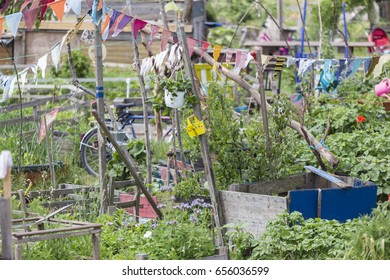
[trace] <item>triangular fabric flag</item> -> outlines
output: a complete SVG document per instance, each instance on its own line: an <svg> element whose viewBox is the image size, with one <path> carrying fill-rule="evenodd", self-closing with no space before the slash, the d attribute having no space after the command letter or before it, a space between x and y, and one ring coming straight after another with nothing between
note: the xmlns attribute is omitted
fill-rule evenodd
<svg viewBox="0 0 390 280"><path fill-rule="evenodd" d="M380 57L378 62L376 66L373 71L374 75L374 78L376 78L381 74L383 69L383 65L389 62L390 60L390 54L385 54Z"/></svg>
<svg viewBox="0 0 390 280"><path fill-rule="evenodd" d="M287 60L286 65L288 69L291 65L295 64L296 60L296 58L290 57L288 57Z"/></svg>
<svg viewBox="0 0 390 280"><path fill-rule="evenodd" d="M363 64L364 72L366 73L368 70L371 63L372 58L364 58L363 60Z"/></svg>
<svg viewBox="0 0 390 280"><path fill-rule="evenodd" d="M109 23L111 19L109 15L107 13L106 18L104 24L102 28L101 35L102 33L102 38L105 42L107 40L109 32Z"/></svg>
<svg viewBox="0 0 390 280"><path fill-rule="evenodd" d="M76 15L81 16L81 2L83 1L77 0L67 0L67 2L73 11ZM88 8L92 8L93 1L94 0L90 1L91 6Z"/></svg>
<svg viewBox="0 0 390 280"><path fill-rule="evenodd" d="M86 15L84 15L73 28L69 30L66 36L67 36L67 43L70 43L74 37L75 37L77 33L84 21L86 17Z"/></svg>
<svg viewBox="0 0 390 280"><path fill-rule="evenodd" d="M51 51L51 55L52 61L57 71L59 65L60 59L60 51L61 51L60 47L60 43L58 43L54 46L56 47L53 47Z"/></svg>
<svg viewBox="0 0 390 280"><path fill-rule="evenodd" d="M379 57L372 57L371 62L365 75L367 77L371 74L375 67L378 63L379 61Z"/></svg>
<svg viewBox="0 0 390 280"><path fill-rule="evenodd" d="M138 35L138 32L144 28L147 24L148 23L144 21L139 19L135 19L135 21L133 21L132 26L133 35L134 39L137 39Z"/></svg>
<svg viewBox="0 0 390 280"><path fill-rule="evenodd" d="M48 54L47 54L43 56L39 59L38 60L37 65L41 70L42 78L45 78L45 72L47 65L47 60Z"/></svg>
<svg viewBox="0 0 390 280"><path fill-rule="evenodd" d="M213 52L213 58L214 62L213 66L213 70L216 71L217 63L219 57L222 50L222 46L216 45L214 45Z"/></svg>
<svg viewBox="0 0 390 280"><path fill-rule="evenodd" d="M23 11L27 5L31 3L33 0L25 0L25 1L22 5L20 11Z"/></svg>
<svg viewBox="0 0 390 280"><path fill-rule="evenodd" d="M117 20L117 27L112 37L115 37L121 33L119 32L123 32L122 31L129 23L133 18L134 17L125 14L121 14L123 15L122 18Z"/></svg>
<svg viewBox="0 0 390 280"><path fill-rule="evenodd" d="M29 67L27 68L26 68L21 72L19 73L21 84L22 91L23 93L24 86L27 80L27 75Z"/></svg>
<svg viewBox="0 0 390 280"><path fill-rule="evenodd" d="M98 4L99 6L100 2L94 1L92 7L92 8L89 12L89 13L91 16L94 24L97 25L99 24L102 18L103 13L103 9L98 9Z"/></svg>
<svg viewBox="0 0 390 280"><path fill-rule="evenodd" d="M226 63L230 63L232 59L233 55L233 51L234 53L233 49L230 49L230 48L226 50Z"/></svg>
<svg viewBox="0 0 390 280"><path fill-rule="evenodd" d="M284 64L287 59L284 57L277 57L276 60L276 62L274 70L274 77L277 77L281 71L282 71L283 67Z"/></svg>
<svg viewBox="0 0 390 280"><path fill-rule="evenodd" d="M40 9L39 7L37 8L35 8L23 11L23 16L27 31L31 31L33 26L34 26L35 21L38 13Z"/></svg>
<svg viewBox="0 0 390 280"><path fill-rule="evenodd" d="M88 7L90 10L92 8L93 2L95 0L86 0Z"/></svg>
<svg viewBox="0 0 390 280"><path fill-rule="evenodd" d="M3 30L4 17L1 17L0 20L0 38L2 36Z"/></svg>
<svg viewBox="0 0 390 280"><path fill-rule="evenodd" d="M4 14L6 11L11 1L12 0L2 0L1 2L3 3L2 7L0 11L1 14Z"/></svg>
<svg viewBox="0 0 390 280"><path fill-rule="evenodd" d="M261 58L263 67L263 71L265 70L272 58L272 56L266 55L261 55Z"/></svg>
<svg viewBox="0 0 390 280"><path fill-rule="evenodd" d="M40 0L32 0L34 1L31 6L30 9L37 8L40 6Z"/></svg>
<svg viewBox="0 0 390 280"><path fill-rule="evenodd" d="M177 33L176 32L172 32L172 36L173 44L177 44L179 42Z"/></svg>
<svg viewBox="0 0 390 280"><path fill-rule="evenodd" d="M55 2L53 2L47 5L53 10L54 13L61 22L64 14L65 1L67 0L58 0Z"/></svg>
<svg viewBox="0 0 390 280"><path fill-rule="evenodd" d="M177 11L178 9L178 8L175 2L172 1L166 4L164 10L165 8L165 12L171 11L174 10L172 11Z"/></svg>
<svg viewBox="0 0 390 280"><path fill-rule="evenodd" d="M346 61L343 59L341 60L339 60L339 66L336 76L338 80L339 78L340 77L345 65ZM347 65L349 65L353 62L350 60L348 62L347 60Z"/></svg>
<svg viewBox="0 0 390 280"><path fill-rule="evenodd" d="M15 76L6 76L2 75L4 76L0 76L0 87L3 87L3 95L1 101L0 99L0 103L2 103L7 100L7 99L10 95L9 92L11 87L13 87L13 85L15 82Z"/></svg>
<svg viewBox="0 0 390 280"><path fill-rule="evenodd" d="M250 62L250 61L255 59L255 57L250 53L249 52L243 64L243 68L246 68ZM256 56L255 53L254 55Z"/></svg>
<svg viewBox="0 0 390 280"><path fill-rule="evenodd" d="M41 0L41 6L40 21L42 21L45 13L46 13L47 7L48 9L48 4L53 2L56 0Z"/></svg>
<svg viewBox="0 0 390 280"><path fill-rule="evenodd" d="M112 36L112 34L113 34L116 27L116 22L119 17L120 17L121 14L122 13L116 10L114 8L113 11L112 15L110 19L109 26L109 31L108 36Z"/></svg>
<svg viewBox="0 0 390 280"><path fill-rule="evenodd" d="M205 51L208 47L210 44L210 43L206 41L202 41L202 49L201 56L202 58Z"/></svg>
<svg viewBox="0 0 390 280"><path fill-rule="evenodd" d="M42 116L40 130L39 135L38 144L40 144L44 138L46 134L46 130L48 130L49 129L56 118L56 117L59 112L60 108L57 108L47 114Z"/></svg>
<svg viewBox="0 0 390 280"><path fill-rule="evenodd" d="M237 51L235 58L235 66L233 70L234 73L238 75L243 67L244 64L248 54L245 52L241 51Z"/></svg>
<svg viewBox="0 0 390 280"><path fill-rule="evenodd" d="M165 49L172 32L169 31L164 29L162 33L161 40L160 51L164 51Z"/></svg>
<svg viewBox="0 0 390 280"><path fill-rule="evenodd" d="M356 58L358 59L354 59L351 69L347 69L350 71L347 71L346 76L347 77L348 77L355 74L358 70L359 69L361 64L362 64L363 60L362 58Z"/></svg>
<svg viewBox="0 0 390 280"><path fill-rule="evenodd" d="M99 0L99 3L97 9L99 12L103 7L103 0Z"/></svg>
<svg viewBox="0 0 390 280"><path fill-rule="evenodd" d="M149 38L148 45L149 46L151 46L152 45L154 36L159 32L160 27L155 25L151 25L151 34Z"/></svg>
<svg viewBox="0 0 390 280"><path fill-rule="evenodd" d="M119 22L120 22L125 14L125 11L127 7L128 6L124 7L120 13L120 14L115 23L113 35L115 35L112 37L116 37L121 31L121 29L117 34L116 31L117 31Z"/></svg>
<svg viewBox="0 0 390 280"><path fill-rule="evenodd" d="M11 14L4 17L6 21L7 25L14 37L16 37L17 32L19 24L20 24L21 19L23 15L22 11L17 13Z"/></svg>
<svg viewBox="0 0 390 280"><path fill-rule="evenodd" d="M194 49L197 44L197 40L196 40L192 38L188 37L187 39L187 43L189 52L189 56L191 57L194 51Z"/></svg>
<svg viewBox="0 0 390 280"><path fill-rule="evenodd" d="M307 59L301 59L299 60L298 75L303 76L309 67L313 64L315 60Z"/></svg>
<svg viewBox="0 0 390 280"><path fill-rule="evenodd" d="M166 51L163 51L156 55L155 58L154 66L158 69L163 63L168 52L168 51L164 50Z"/></svg>

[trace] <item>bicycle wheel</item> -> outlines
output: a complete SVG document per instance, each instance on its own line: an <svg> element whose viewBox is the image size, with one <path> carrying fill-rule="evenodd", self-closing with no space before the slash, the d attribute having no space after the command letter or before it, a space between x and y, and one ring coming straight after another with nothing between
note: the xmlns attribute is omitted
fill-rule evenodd
<svg viewBox="0 0 390 280"><path fill-rule="evenodd" d="M98 128L96 127L89 131L83 138L81 142L80 151L82 165L86 170L90 174L94 176L98 176L99 172L99 164L98 141ZM106 140L106 158L107 162L112 159L112 154L113 152L111 148L111 144ZM109 128L111 131L112 129L110 126Z"/></svg>

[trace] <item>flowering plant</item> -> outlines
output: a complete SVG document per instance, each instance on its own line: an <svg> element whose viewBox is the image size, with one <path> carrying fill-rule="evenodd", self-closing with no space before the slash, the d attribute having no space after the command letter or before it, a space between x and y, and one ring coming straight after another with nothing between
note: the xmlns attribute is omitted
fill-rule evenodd
<svg viewBox="0 0 390 280"><path fill-rule="evenodd" d="M356 119L357 123L362 123L366 121L366 118L361 115L359 115L359 117L358 115Z"/></svg>

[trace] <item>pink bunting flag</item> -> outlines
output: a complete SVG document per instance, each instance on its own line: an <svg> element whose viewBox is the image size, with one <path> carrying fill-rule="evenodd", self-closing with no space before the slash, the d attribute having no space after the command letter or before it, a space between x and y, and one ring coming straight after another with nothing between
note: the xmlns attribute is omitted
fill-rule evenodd
<svg viewBox="0 0 390 280"><path fill-rule="evenodd" d="M40 1L41 0L32 0L34 1L31 6L30 9L37 8L39 7Z"/></svg>
<svg viewBox="0 0 390 280"><path fill-rule="evenodd" d="M38 13L40 9L39 7L37 8L35 8L23 11L23 16L26 27L28 31L31 31L36 19Z"/></svg>
<svg viewBox="0 0 390 280"><path fill-rule="evenodd" d="M45 13L46 13L47 8L49 3L51 3L55 1L56 0L41 0L41 6L40 21L42 21Z"/></svg>
<svg viewBox="0 0 390 280"><path fill-rule="evenodd" d="M49 130L49 129L56 118L56 117L60 110L60 108L57 108L47 114L42 116L41 124L40 129L38 143L40 144L44 138L46 134L47 130Z"/></svg>
<svg viewBox="0 0 390 280"><path fill-rule="evenodd" d="M208 47L208 46L211 44L206 41L202 41L202 51L201 56L202 58L205 51Z"/></svg>
<svg viewBox="0 0 390 280"><path fill-rule="evenodd" d="M4 14L6 11L11 1L12 0L5 0L5 3L4 2L4 0L2 1L4 3L2 8L0 11L1 14Z"/></svg>
<svg viewBox="0 0 390 280"><path fill-rule="evenodd" d="M25 0L25 1L22 5L20 11L23 11L27 5L31 3L33 0Z"/></svg>
<svg viewBox="0 0 390 280"><path fill-rule="evenodd" d="M191 57L194 51L194 49L197 44L197 40L189 37L187 39L187 43L189 51L189 53L190 57Z"/></svg>
<svg viewBox="0 0 390 280"><path fill-rule="evenodd" d="M55 2L53 2L47 5L53 10L54 13L61 22L64 14L65 2L67 0L58 0Z"/></svg>
<svg viewBox="0 0 390 280"><path fill-rule="evenodd" d="M0 38L2 36L3 30L4 17L1 17L0 20Z"/></svg>
<svg viewBox="0 0 390 280"><path fill-rule="evenodd" d="M93 5L93 1L95 0L86 0L87 4L90 10L91 9Z"/></svg>
<svg viewBox="0 0 390 280"><path fill-rule="evenodd" d="M134 39L137 39L138 35L138 32L144 28L146 25L148 23L144 21L139 19L135 19L135 20L132 25L133 35Z"/></svg>
<svg viewBox="0 0 390 280"><path fill-rule="evenodd" d="M164 29L162 33L161 40L160 50L163 51L165 50L167 44L172 32L169 31Z"/></svg>
<svg viewBox="0 0 390 280"><path fill-rule="evenodd" d="M234 73L239 74L240 71L243 67L245 63L248 53L241 51L237 51L235 60L235 64Z"/></svg>
<svg viewBox="0 0 390 280"><path fill-rule="evenodd" d="M155 25L151 25L151 33L148 44L149 48L152 45L154 36L159 32L160 27Z"/></svg>
<svg viewBox="0 0 390 280"><path fill-rule="evenodd" d="M233 54L233 50L231 49L227 49L226 52L226 63L230 63L232 59Z"/></svg>

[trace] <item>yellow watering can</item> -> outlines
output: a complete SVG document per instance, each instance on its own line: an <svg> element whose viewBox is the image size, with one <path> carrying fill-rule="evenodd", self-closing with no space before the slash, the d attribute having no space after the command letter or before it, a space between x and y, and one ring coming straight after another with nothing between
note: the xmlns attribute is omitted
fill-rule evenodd
<svg viewBox="0 0 390 280"><path fill-rule="evenodd" d="M206 132L203 121L199 121L197 117L195 116L191 116L187 118L187 126L186 128L187 132L191 138L197 136L204 134Z"/></svg>

